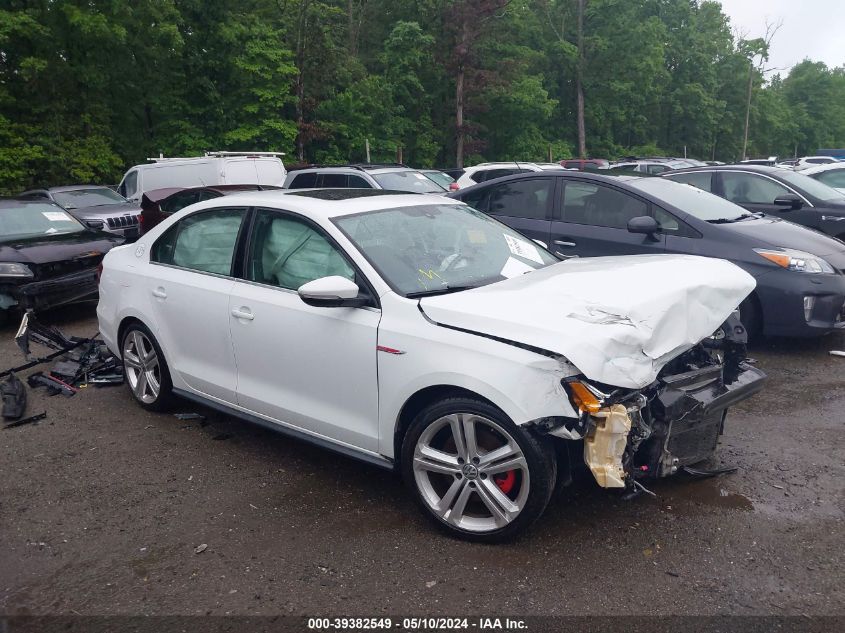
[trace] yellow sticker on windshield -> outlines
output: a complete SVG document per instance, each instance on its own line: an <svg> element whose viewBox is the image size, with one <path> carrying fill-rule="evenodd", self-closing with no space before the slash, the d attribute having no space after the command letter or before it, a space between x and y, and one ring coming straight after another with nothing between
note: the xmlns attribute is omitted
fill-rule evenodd
<svg viewBox="0 0 845 633"><path fill-rule="evenodd" d="M432 280L436 277L439 279L443 279L433 269L429 269L428 271L422 269L418 269L419 273L427 278L427 279Z"/></svg>
<svg viewBox="0 0 845 633"><path fill-rule="evenodd" d="M483 230L473 229L467 229L467 236L470 242L476 244L482 244L487 243L487 239L486 234Z"/></svg>

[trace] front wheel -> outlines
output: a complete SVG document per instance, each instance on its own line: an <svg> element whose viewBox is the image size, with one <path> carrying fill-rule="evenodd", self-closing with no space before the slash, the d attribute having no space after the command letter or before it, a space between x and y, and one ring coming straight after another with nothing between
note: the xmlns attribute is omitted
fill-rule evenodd
<svg viewBox="0 0 845 633"><path fill-rule="evenodd" d="M124 333L121 345L125 379L136 401L144 408L155 411L163 411L168 407L172 398L172 385L168 368L161 350L154 336L143 324L137 322L130 325Z"/></svg>
<svg viewBox="0 0 845 633"><path fill-rule="evenodd" d="M516 426L503 412L484 402L469 398L449 398L428 407L415 418L404 439L402 453L403 478L412 489L425 514L438 525L454 535L472 541L499 542L513 538L539 518L551 497L556 478L556 463L553 447L547 442Z"/></svg>

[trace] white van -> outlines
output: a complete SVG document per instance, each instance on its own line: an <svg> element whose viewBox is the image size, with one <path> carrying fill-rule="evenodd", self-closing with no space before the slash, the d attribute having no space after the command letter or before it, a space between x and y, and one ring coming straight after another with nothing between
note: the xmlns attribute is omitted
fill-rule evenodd
<svg viewBox="0 0 845 633"><path fill-rule="evenodd" d="M140 201L142 194L148 191L171 187L184 187L207 186L230 184L254 184L282 186L286 177L286 171L280 157L284 153L270 152L207 152L204 156L191 158L151 158L152 163L137 165L127 171L118 187L118 192L131 201Z"/></svg>

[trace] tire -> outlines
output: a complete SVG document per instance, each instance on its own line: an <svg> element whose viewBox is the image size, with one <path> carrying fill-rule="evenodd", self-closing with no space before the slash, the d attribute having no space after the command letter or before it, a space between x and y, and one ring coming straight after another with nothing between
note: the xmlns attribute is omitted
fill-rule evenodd
<svg viewBox="0 0 845 633"><path fill-rule="evenodd" d="M452 535L471 541L492 543L510 540L525 530L542 515L554 490L557 473L555 453L551 444L516 426L502 411L487 403L471 398L455 397L442 400L423 409L412 422L404 439L401 454L402 475L425 515L437 525Z"/></svg>
<svg viewBox="0 0 845 633"><path fill-rule="evenodd" d="M749 342L758 341L762 335L762 316L760 306L754 294L750 294L739 306L740 316L740 320L745 328L747 333Z"/></svg>
<svg viewBox="0 0 845 633"><path fill-rule="evenodd" d="M125 381L136 401L144 408L151 411L165 411L173 401L172 384L168 368L160 346L148 328L138 321L129 325L123 335L120 348L124 367Z"/></svg>

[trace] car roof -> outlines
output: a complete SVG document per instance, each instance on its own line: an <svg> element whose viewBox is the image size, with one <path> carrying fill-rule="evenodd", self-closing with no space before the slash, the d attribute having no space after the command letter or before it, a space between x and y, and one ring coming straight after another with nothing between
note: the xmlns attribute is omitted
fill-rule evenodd
<svg viewBox="0 0 845 633"><path fill-rule="evenodd" d="M400 207L409 207L436 204L463 204L459 201L450 199L440 194L422 194L373 189L344 189L309 189L239 192L225 198L217 198L192 205L192 209L214 208L218 206L230 206L234 202L249 206L277 208L302 214L313 219L327 219L360 213Z"/></svg>
<svg viewBox="0 0 845 633"><path fill-rule="evenodd" d="M501 177L484 181L449 194L448 197L458 199L463 195L469 192L496 184L522 180L545 178L564 178L574 180L589 180L611 184L616 184L654 177L649 175L632 172L621 174L614 174L603 171L575 171L560 169L562 170L544 170L536 172L523 173Z"/></svg>
<svg viewBox="0 0 845 633"><path fill-rule="evenodd" d="M828 171L845 169L845 161L839 161L837 162L817 165L800 171L801 174L810 175Z"/></svg>
<svg viewBox="0 0 845 633"><path fill-rule="evenodd" d="M741 171L758 173L772 175L782 174L784 172L783 168L768 165L750 164L743 163L741 164L712 165L705 165L673 170L665 173L668 175L680 173L702 171Z"/></svg>
<svg viewBox="0 0 845 633"><path fill-rule="evenodd" d="M211 191L219 193L223 195L245 191L253 191L281 189L280 187L268 185L248 184L225 184L223 185L214 185L191 187L172 187L156 189L145 192L143 195L153 202L158 202L170 196L178 193L200 191Z"/></svg>

